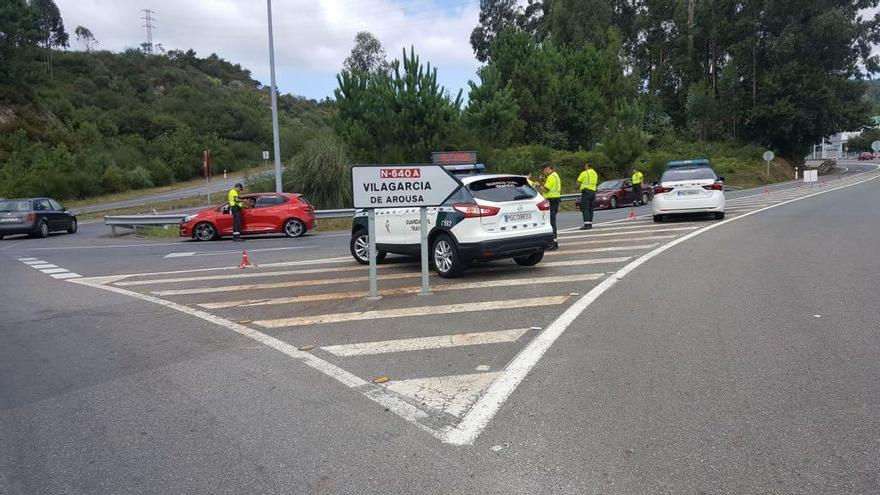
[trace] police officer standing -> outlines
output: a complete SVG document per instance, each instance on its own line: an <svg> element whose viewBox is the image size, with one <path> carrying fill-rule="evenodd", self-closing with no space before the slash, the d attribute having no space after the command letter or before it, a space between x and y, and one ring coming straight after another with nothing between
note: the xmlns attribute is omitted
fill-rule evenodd
<svg viewBox="0 0 880 495"><path fill-rule="evenodd" d="M233 241L240 242L245 240L240 238L241 231L242 209L243 205L239 197L240 192L244 189L241 183L236 183L232 189L228 193L228 205L233 218Z"/></svg>
<svg viewBox="0 0 880 495"><path fill-rule="evenodd" d="M636 167L633 170L632 180L633 206L639 206L641 203L641 194L643 178L643 174Z"/></svg>
<svg viewBox="0 0 880 495"><path fill-rule="evenodd" d="M585 166L585 170L581 173L577 179L577 183L581 192L581 207L583 218L583 225L580 230L588 230L592 228L595 198L598 182L598 174L594 169L592 163L587 162Z"/></svg>
<svg viewBox="0 0 880 495"><path fill-rule="evenodd" d="M545 179L541 188L544 198L548 200L550 204L550 220L554 237L554 243L551 250L558 250L557 221L557 215L561 199L561 192L562 186L560 177L553 167L549 162L545 162L542 166L542 172Z"/></svg>

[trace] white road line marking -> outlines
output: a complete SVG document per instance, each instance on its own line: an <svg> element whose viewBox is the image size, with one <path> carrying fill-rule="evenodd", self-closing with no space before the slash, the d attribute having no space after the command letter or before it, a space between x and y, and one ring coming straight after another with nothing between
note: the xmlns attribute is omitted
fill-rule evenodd
<svg viewBox="0 0 880 495"><path fill-rule="evenodd" d="M568 250L570 249L563 249L556 251L547 252L545 255L565 255L582 254L602 252L608 252L625 251L643 249L648 249L657 246L657 243L652 243L650 244L624 246L619 246L598 248L580 249Z"/></svg>
<svg viewBox="0 0 880 495"><path fill-rule="evenodd" d="M801 197L711 224L699 230L689 233L637 258L619 270L612 276L604 280L569 307L552 323L533 339L526 346L505 368L500 375L485 391L457 426L446 429L443 436L443 442L458 445L468 445L472 443L498 411L501 406L525 378L544 354L566 330L594 301L628 274L646 262L669 249L710 230L764 211L850 186L843 185L808 196ZM855 183L853 185L877 179L880 174Z"/></svg>
<svg viewBox="0 0 880 495"><path fill-rule="evenodd" d="M485 281L441 284L432 286L430 290L439 292L444 291L504 287L558 283L568 283L595 280L603 277L605 273L591 273L585 274L548 277L524 278L519 278ZM253 299L236 301L226 301L198 304L201 308L210 309L222 309L232 307L243 307L273 305L330 300L335 300L368 297L369 291L345 291L347 292L326 293L276 298ZM420 292L420 286L406 287L380 290L379 295L384 296L414 294Z"/></svg>
<svg viewBox="0 0 880 495"><path fill-rule="evenodd" d="M201 281L223 280L282 276L290 276L326 273L348 271L368 271L364 266L359 265L358 266L297 270L272 271L264 272L254 272L230 274L188 277L155 279L116 282L114 285L123 286L134 286ZM395 265L378 265L377 268L387 268L392 267Z"/></svg>
<svg viewBox="0 0 880 495"><path fill-rule="evenodd" d="M39 269L57 268L57 265L52 264L48 263L45 263L41 264L37 264L29 265L34 268Z"/></svg>
<svg viewBox="0 0 880 495"><path fill-rule="evenodd" d="M78 274L73 272L68 272L66 273L61 273L52 275L53 278L58 279L65 280L63 279L79 278L82 276Z"/></svg>
<svg viewBox="0 0 880 495"><path fill-rule="evenodd" d="M22 262L26 265L32 266L37 265L47 264L49 262L42 260L35 260L33 261L28 261Z"/></svg>
<svg viewBox="0 0 880 495"><path fill-rule="evenodd" d="M565 267L596 264L609 263L619 263L628 261L633 257L629 256L623 257L595 258L572 260L553 262L543 262L536 266L535 269L539 269L545 267Z"/></svg>
<svg viewBox="0 0 880 495"><path fill-rule="evenodd" d="M328 314L299 317L253 321L253 324L265 328L279 328L330 323L358 321L377 319L406 317L497 310L509 310L515 308L555 305L564 303L569 299L568 295L522 299L486 301L475 303L450 304L441 306L426 306L344 313Z"/></svg>
<svg viewBox="0 0 880 495"><path fill-rule="evenodd" d="M139 244L117 245L106 245L76 246L68 246L46 247L30 248L28 249L37 251L44 250L67 250L90 249L129 248L147 247L181 245L181 242L176 242L174 243L149 243Z"/></svg>
<svg viewBox="0 0 880 495"><path fill-rule="evenodd" d="M672 234L668 235L649 236L637 237L632 237L609 239L603 239L589 240L588 236L584 241L583 238L568 238L564 240L564 246L574 246L598 244L620 243L640 241L648 241L668 239L677 237L677 234Z"/></svg>
<svg viewBox="0 0 880 495"><path fill-rule="evenodd" d="M321 349L337 356L345 357L415 351L419 350L449 348L456 347L489 344L514 342L527 332L529 328L493 331L446 335L431 337L401 339L329 346L322 346Z"/></svg>
<svg viewBox="0 0 880 495"><path fill-rule="evenodd" d="M91 277L87 279L100 283L106 283L106 279L114 281L129 278L168 275L173 275L191 273L201 273L215 271L240 271L240 267L236 266L229 266L209 268L181 270L136 273ZM334 264L349 262L354 264L354 260L349 256L342 256L340 257L328 258L288 262L266 263L260 264L261 268L268 268L305 265Z"/></svg>
<svg viewBox="0 0 880 495"><path fill-rule="evenodd" d="M598 236L605 237L619 235L632 235L632 230L637 229L637 232L648 234L659 231L669 231L674 228L681 230L695 229L700 228L700 225L686 224L678 224L687 226L681 227L675 227L674 224L651 224L653 225L633 226L622 226L604 229L599 231L595 229L591 232L584 231L574 235L568 235L559 239L565 239L581 237Z"/></svg>
<svg viewBox="0 0 880 495"><path fill-rule="evenodd" d="M190 308L176 303L126 289L95 283L82 278L69 280L71 282L128 296L157 304L195 317L226 328L287 355L336 380L347 387L361 392L368 398L388 410L393 412L420 429L439 439L443 438L441 433L420 423L421 419L428 417L427 413L394 395L385 388L371 383L307 352L300 351L295 347L285 342L255 330L206 312Z"/></svg>
<svg viewBox="0 0 880 495"><path fill-rule="evenodd" d="M210 256L219 255L236 254L242 251L239 250L223 250L219 251L190 252L170 253L164 256L164 258L184 257L193 256ZM267 252L276 251L312 248L315 246L309 245L307 246L296 246L273 248L267 248L247 249L249 253Z"/></svg>
<svg viewBox="0 0 880 495"><path fill-rule="evenodd" d="M32 261L36 261L39 259L31 257L26 257L28 258L18 258L18 261L25 262Z"/></svg>
<svg viewBox="0 0 880 495"><path fill-rule="evenodd" d="M173 290L155 291L150 293L159 296L201 294L208 293L266 289L312 286L336 284L369 281L369 276L352 277L331 279L320 279L273 283L199 288ZM416 278L422 275L418 273L409 273L382 275L377 276L377 280L387 280L411 278Z"/></svg>
<svg viewBox="0 0 880 495"><path fill-rule="evenodd" d="M69 271L63 268L50 268L48 269L43 269L39 270L43 273L48 274L55 274L67 272Z"/></svg>
<svg viewBox="0 0 880 495"><path fill-rule="evenodd" d="M489 373L481 373L392 381L385 384L386 388L397 393L414 399L433 409L450 414L460 418L476 400L480 395L501 373L497 372Z"/></svg>

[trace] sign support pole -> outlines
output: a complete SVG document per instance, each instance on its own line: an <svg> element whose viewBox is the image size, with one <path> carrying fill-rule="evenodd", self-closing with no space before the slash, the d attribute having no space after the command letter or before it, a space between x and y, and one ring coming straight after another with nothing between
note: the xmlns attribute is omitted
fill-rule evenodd
<svg viewBox="0 0 880 495"><path fill-rule="evenodd" d="M428 242L427 207L420 207L420 215L421 271L422 286L419 295L430 295L431 293L429 283L429 272L428 249Z"/></svg>
<svg viewBox="0 0 880 495"><path fill-rule="evenodd" d="M369 248L369 300L377 300L379 299L377 287L377 268L376 259L377 255L376 244L375 207L368 210L368 226Z"/></svg>

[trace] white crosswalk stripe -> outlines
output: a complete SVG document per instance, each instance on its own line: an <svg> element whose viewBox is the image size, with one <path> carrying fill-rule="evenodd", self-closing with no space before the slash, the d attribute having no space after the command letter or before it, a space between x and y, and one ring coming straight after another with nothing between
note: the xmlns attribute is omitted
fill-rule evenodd
<svg viewBox="0 0 880 495"><path fill-rule="evenodd" d="M418 338L399 339L373 342L328 346L323 346L322 349L335 355L347 357L355 356L402 352L409 352L418 350L433 349L512 342L517 340L531 329L518 329L468 333Z"/></svg>
<svg viewBox="0 0 880 495"><path fill-rule="evenodd" d="M657 242L656 243L648 244L622 246L581 249L561 249L557 251L552 251L544 254L548 256L565 255L582 254L608 252L627 251L650 249L657 246Z"/></svg>
<svg viewBox="0 0 880 495"><path fill-rule="evenodd" d="M461 313L504 309L508 310L516 308L556 305L566 302L570 296L552 296L535 298L489 301L443 305L444 306L423 306L382 310L373 310L360 312L340 313L254 321L254 325L264 328L278 328L320 324L358 321L388 318L396 318L456 313Z"/></svg>

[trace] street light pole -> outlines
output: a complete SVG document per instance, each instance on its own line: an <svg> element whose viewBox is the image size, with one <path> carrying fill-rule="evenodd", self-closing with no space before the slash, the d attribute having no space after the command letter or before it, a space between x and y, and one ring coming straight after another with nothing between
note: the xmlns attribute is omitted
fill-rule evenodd
<svg viewBox="0 0 880 495"><path fill-rule="evenodd" d="M282 181L280 155L279 128L278 120L277 97L274 56L273 26L272 19L272 9L271 0L267 0L268 26L270 68L271 90L272 122L273 124L273 137L275 172L275 188L277 193L282 193Z"/></svg>

